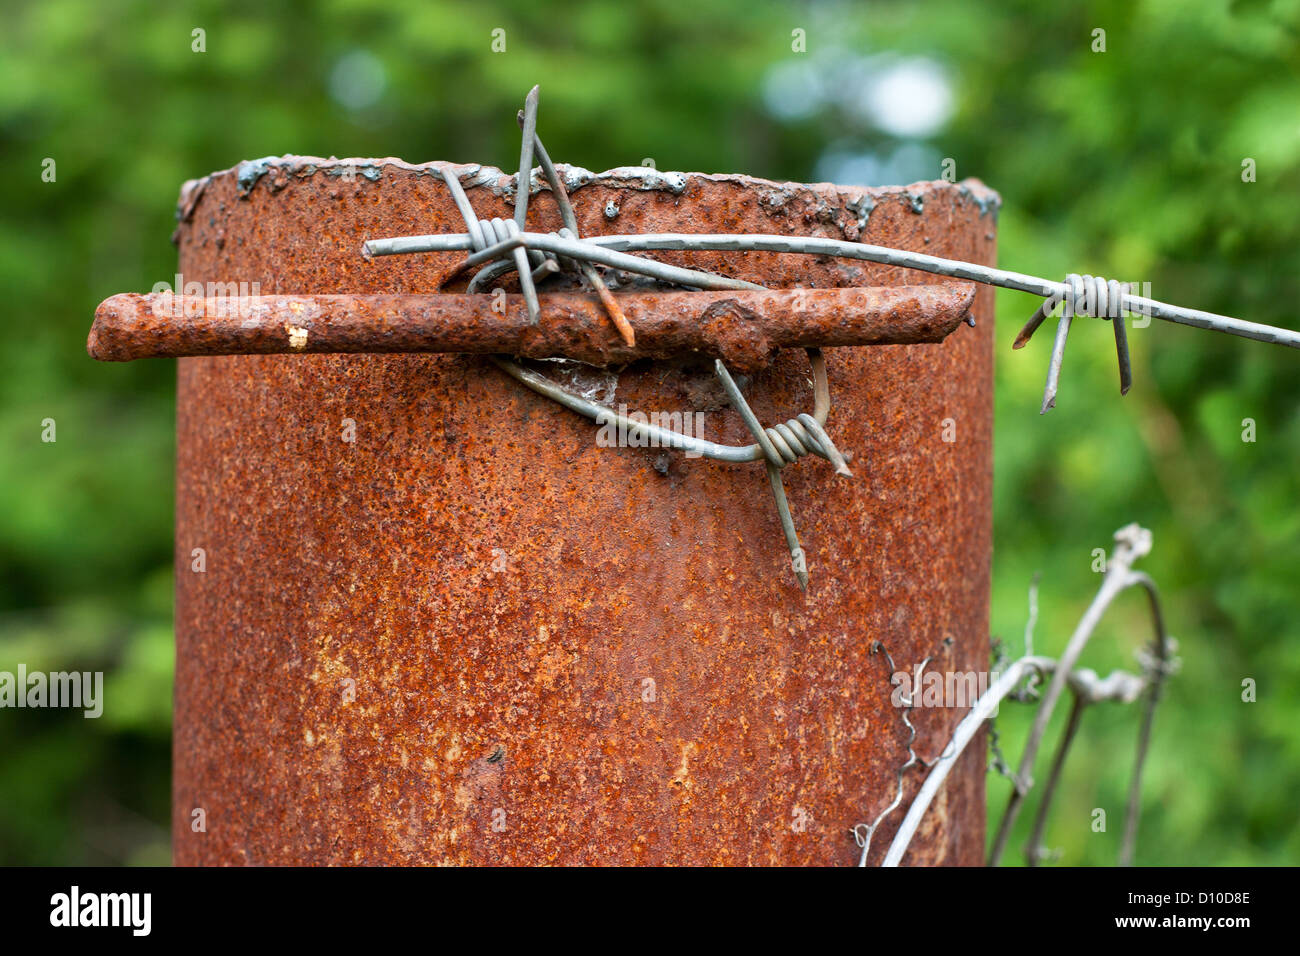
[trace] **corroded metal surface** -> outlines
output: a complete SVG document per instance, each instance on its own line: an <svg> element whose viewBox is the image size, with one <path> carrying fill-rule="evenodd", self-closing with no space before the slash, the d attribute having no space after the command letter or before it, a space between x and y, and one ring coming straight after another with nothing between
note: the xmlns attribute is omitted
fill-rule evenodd
<svg viewBox="0 0 1300 956"><path fill-rule="evenodd" d="M827 427L854 459L852 481L809 459L784 472L814 580L806 596L793 584L761 466L728 465L651 448L598 448L591 423L516 385L481 358L461 355L282 355L179 360L174 852L177 863L855 863L858 851L848 831L890 803L908 739L877 639L904 669L933 654L928 670L978 671L986 666L991 525L991 291L981 288L973 305L978 327L959 327L941 344L833 349L827 358L835 405ZM460 229L443 183L425 168L394 162L289 159L219 173L186 188L178 237L185 280L259 283L264 294L402 294L432 288L458 254L361 260L357 237ZM582 233L676 231L786 232L846 237L978 262L994 261L995 197L977 184L870 190L768 183L743 177L620 172L572 177ZM705 437L735 444L750 440L705 365L639 362L618 372L546 363L571 389L644 411L702 411ZM871 264L765 254L662 252L655 258L777 286L910 286L930 277ZM955 769L909 854L909 862L977 864L981 858L984 816L982 748L974 747ZM788 352L741 384L764 423L783 420L812 400L803 355ZM467 191L480 216L510 216L510 179L486 168ZM963 710L917 709L917 754L933 759ZM554 202L541 191L528 210L538 229L559 228ZM902 811L876 834L882 854Z"/></svg>
<svg viewBox="0 0 1300 956"><path fill-rule="evenodd" d="M954 330L970 308L976 290L971 282L898 288L777 290L763 291L628 293L615 297L638 338L634 346L625 345L597 296L575 291L542 295L541 321L531 324L521 296L484 294L261 296L204 299L163 293L114 295L99 305L87 344L88 354L100 360L125 361L142 358L235 354L350 353L503 353L531 358L563 357L601 366L692 355L725 359L742 372L765 368L780 348L938 342Z"/></svg>

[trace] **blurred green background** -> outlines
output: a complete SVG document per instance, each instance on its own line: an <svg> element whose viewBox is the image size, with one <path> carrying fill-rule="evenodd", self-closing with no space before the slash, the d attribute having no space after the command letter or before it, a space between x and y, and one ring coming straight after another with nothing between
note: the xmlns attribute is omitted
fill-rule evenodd
<svg viewBox="0 0 1300 956"><path fill-rule="evenodd" d="M1072 270L1151 282L1154 297L1284 327L1300 326L1300 0L1099 2L768 3L761 0L601 1L561 5L343 0L283 3L46 0L8 4L0 41L0 275L11 336L0 363L0 670L104 669L109 706L99 721L68 711L0 710L0 862L123 864L168 861L174 362L96 365L83 350L94 305L116 291L145 291L174 274L173 207L180 182L249 158L285 153L517 164L515 111L531 84L542 83L541 127L553 156L597 170L653 158L660 169L739 171L780 180L881 184L940 178L944 158L1001 191L1000 254L1004 267L1056 278ZM1297 863L1300 780L1300 353L1159 323L1131 333L1137 386L1121 401L1108 329L1077 325L1057 411L1037 415L1051 327L1020 354L1008 347L1036 299L999 292L993 631L1019 652L1029 580L1042 571L1038 649L1057 652L1100 581L1091 553L1131 520L1154 530L1156 550L1142 565L1160 583L1184 664L1157 716L1137 857L1138 863ZM1067 864L1115 860L1138 711L1110 704L1088 713L1048 834ZM1121 597L1083 661L1100 671L1127 666L1148 632L1142 597ZM1030 712L1008 704L999 722L1007 755L1018 756ZM1002 810L1009 783L990 775L990 813ZM1008 859L1016 863L1033 813L1024 813ZM1109 833L1091 832L1092 808L1108 809ZM1241 702L1243 678L1258 681L1258 702ZM57 421L57 442L40 440L45 418ZM490 50L496 28L505 29L505 52ZM1243 419L1255 421L1256 441L1242 441ZM1242 181L1245 159L1254 160L1257 182ZM1045 778L1054 732L1037 769Z"/></svg>

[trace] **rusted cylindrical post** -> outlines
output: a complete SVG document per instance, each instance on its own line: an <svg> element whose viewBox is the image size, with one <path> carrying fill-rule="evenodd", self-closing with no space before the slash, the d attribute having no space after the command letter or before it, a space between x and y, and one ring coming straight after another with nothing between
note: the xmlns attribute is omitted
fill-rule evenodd
<svg viewBox="0 0 1300 956"><path fill-rule="evenodd" d="M973 307L977 327L960 326L941 343L828 349L833 406L827 430L852 457L852 480L810 457L783 471L813 581L806 595L796 585L762 464L727 464L656 448L600 447L592 423L522 387L478 355L268 355L184 358L179 363L174 848L176 863L656 863L853 864L858 856L850 830L891 803L909 742L879 640L899 667L961 673L986 669L991 523L991 292L982 288ZM257 284L262 295L403 294L429 292L461 253L362 259L364 238L464 230L443 181L425 168L388 160L361 164L289 157L216 174L186 188L178 237L184 282ZM991 264L997 199L976 183L869 190L630 170L594 175L569 175L582 232L778 232L854 239ZM752 440L705 362L678 360L611 368L555 367L554 377L601 401L647 412L702 412L704 438L739 445ZM654 257L780 288L898 286L942 281L933 276L863 263L774 254L663 252ZM955 770L908 858L914 862L978 863L984 834L983 757L975 747ZM760 419L769 426L812 408L805 356L790 351L740 383ZM485 167L466 190L480 218L510 217L513 180ZM917 754L933 759L964 710L916 709ZM529 204L530 229L560 228L555 202L543 191ZM883 852L901 809L877 833L873 859Z"/></svg>

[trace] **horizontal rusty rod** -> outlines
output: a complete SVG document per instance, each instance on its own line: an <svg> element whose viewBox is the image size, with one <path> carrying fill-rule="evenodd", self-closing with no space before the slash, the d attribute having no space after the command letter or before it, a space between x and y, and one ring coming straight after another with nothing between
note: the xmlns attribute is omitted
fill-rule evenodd
<svg viewBox="0 0 1300 956"><path fill-rule="evenodd" d="M566 357L599 366L693 354L721 359L745 372L763 368L779 348L941 342L967 316L976 291L973 283L955 282L899 287L619 293L616 298L637 339L630 348L611 327L604 306L595 295L574 291L541 295L541 321L531 325L523 296L511 294L276 295L203 299L163 293L113 295L99 305L87 343L88 354L102 361L127 361L140 358L253 354L334 353L501 353L531 358Z"/></svg>

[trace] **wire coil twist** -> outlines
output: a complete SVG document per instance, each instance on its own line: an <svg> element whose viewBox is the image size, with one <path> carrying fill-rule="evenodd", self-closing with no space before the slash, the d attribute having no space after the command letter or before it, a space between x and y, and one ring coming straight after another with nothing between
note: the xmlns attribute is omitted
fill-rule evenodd
<svg viewBox="0 0 1300 956"><path fill-rule="evenodd" d="M782 459L780 466L794 463L801 457L812 454L825 458L830 457L818 437L818 433L825 434L816 419L806 413L801 413L797 417L763 429Z"/></svg>
<svg viewBox="0 0 1300 956"><path fill-rule="evenodd" d="M1066 289L1059 299L1063 304L1065 315L1074 316L1099 317L1107 320L1122 318L1125 313L1124 302L1130 291L1130 283L1111 280L1099 276L1072 274L1065 276Z"/></svg>
<svg viewBox="0 0 1300 956"><path fill-rule="evenodd" d="M1012 348L1022 348L1046 318L1061 306L1061 315L1053 345L1040 414L1054 407L1066 342L1073 319L1077 316L1102 318L1111 321L1115 338L1121 394L1126 394L1132 383L1131 365L1124 316L1135 307L1128 283L1096 276L1071 273L1067 275L1064 283L1046 296L1017 336Z"/></svg>

